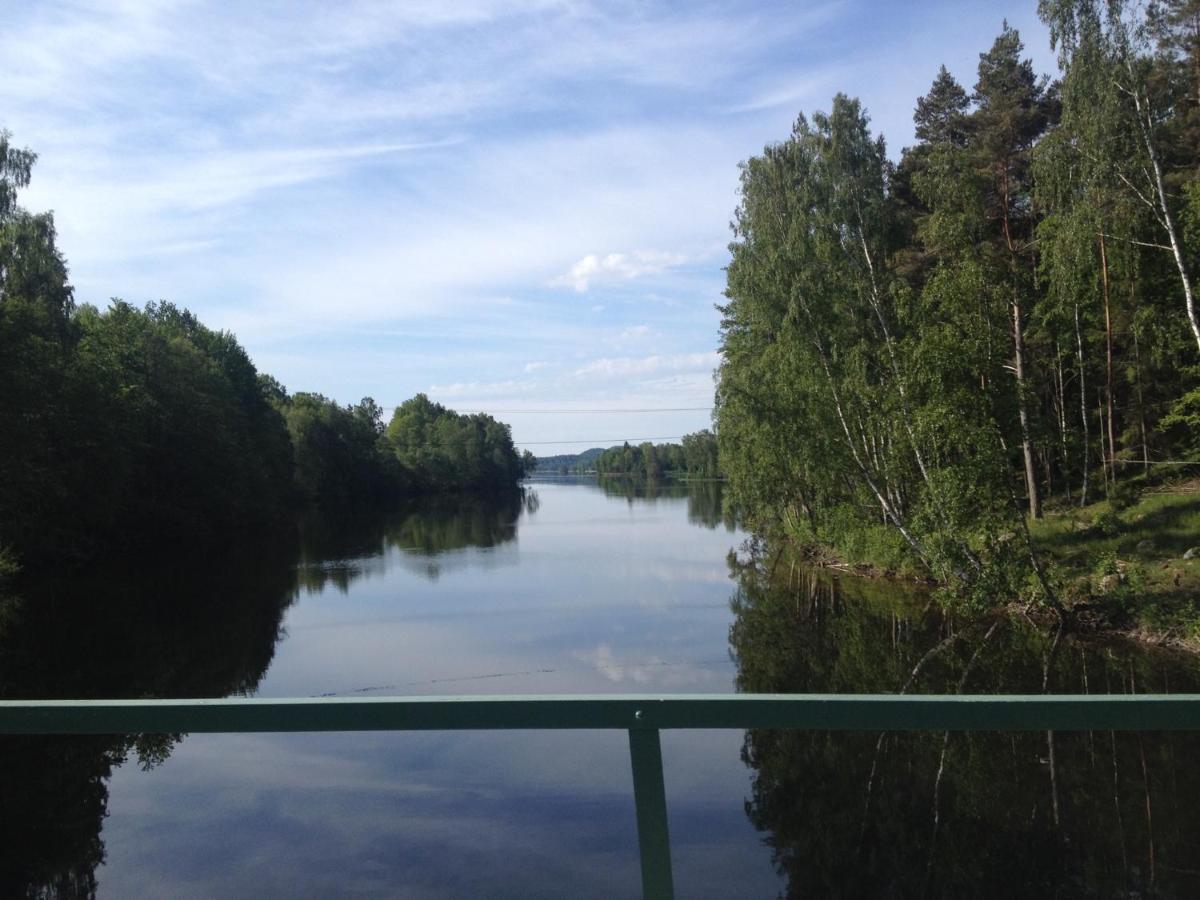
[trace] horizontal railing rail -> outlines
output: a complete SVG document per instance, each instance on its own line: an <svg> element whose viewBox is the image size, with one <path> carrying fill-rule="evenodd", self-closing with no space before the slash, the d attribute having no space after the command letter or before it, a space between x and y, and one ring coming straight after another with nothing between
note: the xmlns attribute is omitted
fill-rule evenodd
<svg viewBox="0 0 1200 900"><path fill-rule="evenodd" d="M749 694L612 695L257 698L106 700L0 700L0 735L37 734L42 735L156 733L615 729L628 730L644 897L674 897L660 735L663 729L774 729L844 731L1135 731L1200 730L1200 695L945 695Z"/></svg>
<svg viewBox="0 0 1200 900"><path fill-rule="evenodd" d="M1200 730L1200 694L1049 695L965 695L734 694L616 695L259 698L103 700L0 700L0 734L52 734L454 730L605 729L737 729L758 728L880 731Z"/></svg>

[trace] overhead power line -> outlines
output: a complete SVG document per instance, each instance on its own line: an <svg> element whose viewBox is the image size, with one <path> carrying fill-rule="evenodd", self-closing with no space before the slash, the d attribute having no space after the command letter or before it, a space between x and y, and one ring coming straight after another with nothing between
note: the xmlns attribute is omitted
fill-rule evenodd
<svg viewBox="0 0 1200 900"><path fill-rule="evenodd" d="M654 437L602 439L544 441L517 441L521 446L575 444L590 444L611 446L625 442L633 443L671 441L681 440L683 436L670 436L666 437Z"/></svg>
<svg viewBox="0 0 1200 900"><path fill-rule="evenodd" d="M711 411L715 408L711 406L703 407L673 407L651 408L603 408L553 409L477 409L455 410L460 413L517 414L584 414L599 413L608 414L707 411ZM380 409L392 410L398 407L388 406Z"/></svg>
<svg viewBox="0 0 1200 900"><path fill-rule="evenodd" d="M689 411L711 411L713 407L703 407L644 408L626 409L615 408L607 409L532 409L522 410L514 409L510 410L500 409L478 410L480 412L485 412L497 414L553 414L630 413L680 412Z"/></svg>

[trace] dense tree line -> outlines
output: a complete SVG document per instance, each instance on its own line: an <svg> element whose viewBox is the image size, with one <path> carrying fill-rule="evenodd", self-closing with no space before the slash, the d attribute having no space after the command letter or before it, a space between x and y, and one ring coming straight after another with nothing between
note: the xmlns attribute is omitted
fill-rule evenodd
<svg viewBox="0 0 1200 900"><path fill-rule="evenodd" d="M1039 7L1059 53L1061 76L1054 82L1035 73L1016 32L1006 26L980 61L971 91L943 67L914 112L917 143L892 164L858 101L838 94L829 112L799 117L790 137L743 164L723 319L717 419L721 456L739 505L759 524L782 527L803 542L847 549L891 567L913 566L980 598L1033 593L1054 604L1054 590L1028 536L1027 516L1039 517L1046 498L1087 504L1160 459L1196 459L1200 419L1200 335L1194 297L1200 238L1200 9L1194 0L1138 4L1092 0L1044 0Z"/></svg>
<svg viewBox="0 0 1200 900"><path fill-rule="evenodd" d="M485 414L462 415L432 402L423 394L419 394L396 409L386 431L386 441L408 474L409 480L430 490L482 489L500 485L512 485L536 467L536 460L529 450L520 455L515 452L509 427Z"/></svg>
<svg viewBox="0 0 1200 900"><path fill-rule="evenodd" d="M165 302L139 309L117 300L106 310L75 304L64 260L57 248L52 214L32 214L17 203L17 192L28 185L35 155L11 145L7 132L0 132L0 575L21 563L30 567L154 543L227 537L276 522L300 503L349 508L413 493L514 486L532 460L517 455L507 426L483 415L461 416L419 396L398 408L385 431L380 407L369 399L345 408L317 394L289 395L276 380L260 374L232 333L208 329L190 313Z"/></svg>
<svg viewBox="0 0 1200 900"><path fill-rule="evenodd" d="M684 436L680 444L644 442L636 446L627 443L605 450L592 464L597 474L632 476L656 479L665 476L686 476L704 478L721 477L716 437L707 429Z"/></svg>
<svg viewBox="0 0 1200 900"><path fill-rule="evenodd" d="M536 457L537 472L545 474L558 474L565 475L574 473L581 474L594 471L594 460L604 452L604 448L592 448L578 453L553 455Z"/></svg>

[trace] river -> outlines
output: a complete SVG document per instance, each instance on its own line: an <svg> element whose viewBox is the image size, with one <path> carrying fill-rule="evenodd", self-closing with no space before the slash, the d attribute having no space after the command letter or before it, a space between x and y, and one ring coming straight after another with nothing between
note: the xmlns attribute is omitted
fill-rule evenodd
<svg viewBox="0 0 1200 900"><path fill-rule="evenodd" d="M139 567L50 580L0 600L0 694L12 697L295 696L781 691L915 691L1016 692L1195 691L1200 670L1193 658L1118 644L1062 640L1022 621L963 622L947 617L920 591L804 570L756 544L722 513L719 484L649 488L556 478L529 484L522 495L490 500L445 500L347 522L305 521L298 537L223 558L188 553ZM0 739L0 895L172 896L637 897L640 887L627 741L623 732L458 732ZM663 733L663 750L676 884L679 897L876 896L1194 896L1200 894L1199 741L1189 734L905 735L696 731Z"/></svg>

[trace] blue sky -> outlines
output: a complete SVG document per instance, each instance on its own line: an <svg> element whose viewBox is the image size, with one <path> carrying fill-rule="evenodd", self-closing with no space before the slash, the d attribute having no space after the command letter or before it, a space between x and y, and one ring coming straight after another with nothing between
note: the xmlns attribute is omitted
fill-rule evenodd
<svg viewBox="0 0 1200 900"><path fill-rule="evenodd" d="M1008 17L1041 72L1054 71L1035 2L630 3L489 2L210 3L172 0L36 3L0 0L7 7L0 39L0 125L41 156L24 205L54 211L79 302L169 300L194 310L207 325L234 331L260 367L294 390L318 391L346 403L370 395L387 407L421 391L457 409L494 411L512 425L517 443L544 455L627 439L676 437L709 424L721 296L740 161L787 135L798 112L825 108L838 90L860 97L895 157L912 139L912 108L943 62L970 88L977 61ZM684 412L538 414L521 410L635 409L689 408Z"/></svg>

